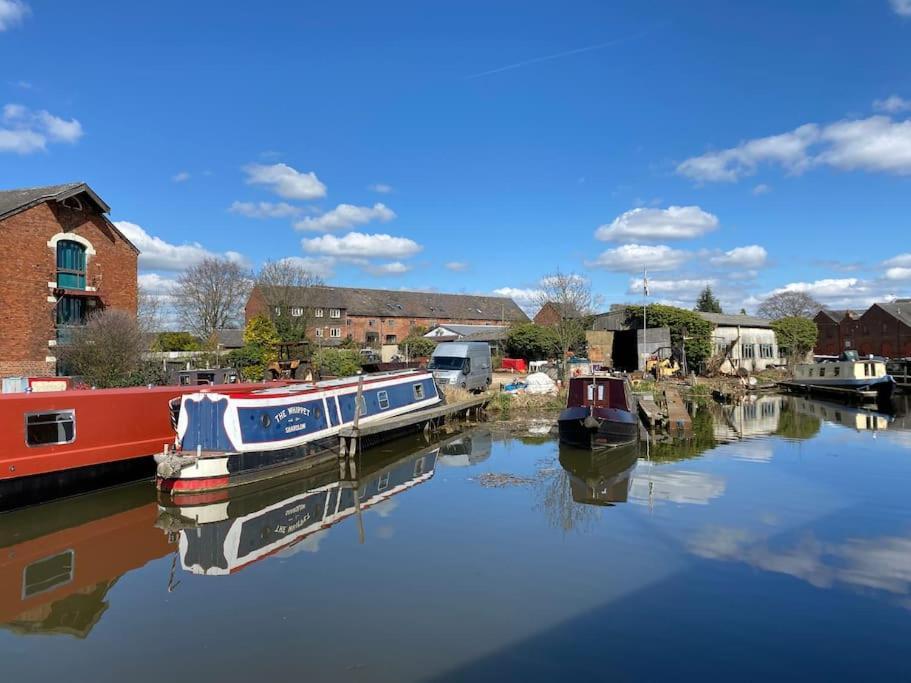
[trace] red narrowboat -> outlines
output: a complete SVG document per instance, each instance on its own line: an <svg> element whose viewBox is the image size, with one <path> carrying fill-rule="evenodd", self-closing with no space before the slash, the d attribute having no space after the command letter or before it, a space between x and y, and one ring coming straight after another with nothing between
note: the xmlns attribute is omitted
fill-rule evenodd
<svg viewBox="0 0 911 683"><path fill-rule="evenodd" d="M567 398L567 407L559 414L558 423L560 441L565 444L587 449L610 448L634 442L638 439L639 424L628 382L625 377L597 373L589 375L580 375L570 379Z"/></svg>
<svg viewBox="0 0 911 683"><path fill-rule="evenodd" d="M175 434L170 401L185 394L199 391L199 386L157 386L113 389L18 393L0 395L0 511L155 475L153 456L174 445ZM212 386L235 391L242 388L262 388L262 384L240 385Z"/></svg>

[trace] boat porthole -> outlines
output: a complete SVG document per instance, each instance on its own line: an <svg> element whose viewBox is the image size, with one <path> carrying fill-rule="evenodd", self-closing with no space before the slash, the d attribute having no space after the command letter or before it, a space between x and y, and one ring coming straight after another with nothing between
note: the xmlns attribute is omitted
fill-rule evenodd
<svg viewBox="0 0 911 683"><path fill-rule="evenodd" d="M268 415L264 413L261 417L261 423L264 428L268 428L270 425L271 421Z"/></svg>

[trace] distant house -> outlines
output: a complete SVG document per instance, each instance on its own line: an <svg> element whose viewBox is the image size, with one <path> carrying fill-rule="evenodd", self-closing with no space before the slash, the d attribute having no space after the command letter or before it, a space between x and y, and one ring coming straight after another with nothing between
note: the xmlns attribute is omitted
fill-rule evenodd
<svg viewBox="0 0 911 683"><path fill-rule="evenodd" d="M817 343L814 352L819 355L837 355L849 348L854 348L853 336L854 328L858 313L851 310L841 310L821 309L813 319L818 329Z"/></svg>
<svg viewBox="0 0 911 683"><path fill-rule="evenodd" d="M218 351L227 351L239 349L244 346L243 335L245 330L239 329L215 329L215 339Z"/></svg>
<svg viewBox="0 0 911 683"><path fill-rule="evenodd" d="M815 353L822 355L836 355L846 350L856 350L863 355L875 355L890 358L911 357L911 299L904 298L882 303L875 303L862 313L851 311L820 311L814 319L817 324L819 332Z"/></svg>
<svg viewBox="0 0 911 683"><path fill-rule="evenodd" d="M511 298L500 297L406 291L321 286L300 289L293 292L287 310L270 310L270 293L258 287L253 289L245 309L247 321L260 314L300 316L306 313L309 320L307 334L310 339L319 343L330 342L338 343L349 338L358 344L376 348L385 344L396 344L420 328L427 329L449 324L490 325L528 321L528 317Z"/></svg>
<svg viewBox="0 0 911 683"><path fill-rule="evenodd" d="M137 268L139 251L107 218L110 208L86 183L77 182L69 184L0 191L0 244L4 257L0 262L0 275L6 286L0 288L0 307L3 313L0 323L0 376L19 375L55 375L58 371L56 348L66 343L73 328L82 324L93 311L109 308L125 310L135 315L137 308Z"/></svg>
<svg viewBox="0 0 911 683"><path fill-rule="evenodd" d="M722 372L731 373L741 369L754 372L783 364L775 333L768 319L745 315L734 315L698 312L699 316L713 325L712 340L714 354L726 356L720 368Z"/></svg>
<svg viewBox="0 0 911 683"><path fill-rule="evenodd" d="M438 342L461 341L481 341L489 343L491 347L491 353L496 354L501 353L504 349L509 327L504 325L474 325L448 324L437 326L427 332L424 336Z"/></svg>

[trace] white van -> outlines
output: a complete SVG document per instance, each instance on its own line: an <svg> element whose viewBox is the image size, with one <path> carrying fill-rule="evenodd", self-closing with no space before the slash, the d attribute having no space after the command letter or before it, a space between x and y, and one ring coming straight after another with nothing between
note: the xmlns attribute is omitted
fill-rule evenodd
<svg viewBox="0 0 911 683"><path fill-rule="evenodd" d="M492 382L492 364L489 344L485 342L445 342L437 345L433 352L428 367L440 386L457 386L466 390L478 392L486 390Z"/></svg>

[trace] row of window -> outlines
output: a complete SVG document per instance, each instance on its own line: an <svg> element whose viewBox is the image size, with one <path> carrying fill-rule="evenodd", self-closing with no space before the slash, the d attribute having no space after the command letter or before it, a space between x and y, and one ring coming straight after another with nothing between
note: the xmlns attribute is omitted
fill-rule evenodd
<svg viewBox="0 0 911 683"><path fill-rule="evenodd" d="M774 348L772 344L762 343L758 344L759 350L759 358L766 359L774 359ZM756 348L757 344L741 344L741 358L746 359L752 359L756 358Z"/></svg>
<svg viewBox="0 0 911 683"><path fill-rule="evenodd" d="M341 317L341 309L333 308L328 310L329 315L328 317L337 319ZM320 308L314 308L314 317L320 318L324 317L326 309ZM303 309L299 308L292 308L291 311L292 316L300 317L303 313Z"/></svg>
<svg viewBox="0 0 911 683"><path fill-rule="evenodd" d="M341 328L329 328L329 338L341 338ZM319 338L324 337L324 328L315 328L315 336Z"/></svg>

